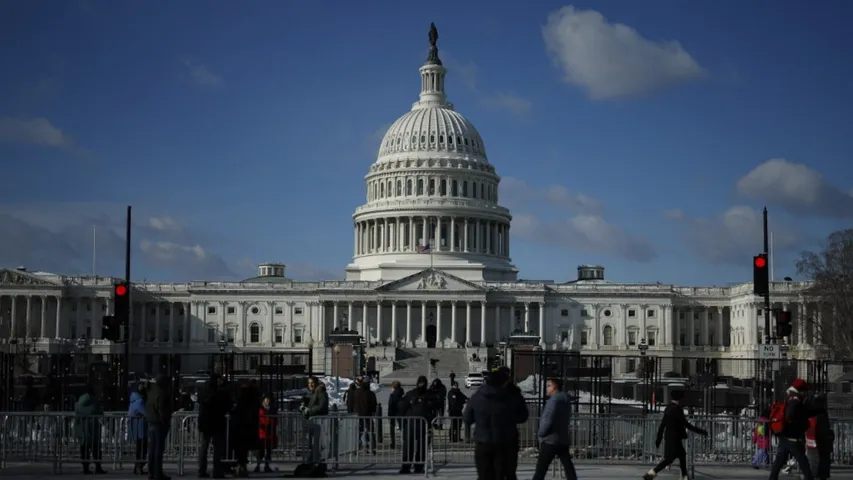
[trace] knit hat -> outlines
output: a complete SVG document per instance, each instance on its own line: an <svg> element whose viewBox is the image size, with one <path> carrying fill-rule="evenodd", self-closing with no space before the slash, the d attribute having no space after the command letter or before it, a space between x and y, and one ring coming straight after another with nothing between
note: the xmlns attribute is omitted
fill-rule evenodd
<svg viewBox="0 0 853 480"><path fill-rule="evenodd" d="M792 382L791 386L787 390L788 393L799 394L804 392L808 390L808 385L803 379L797 378Z"/></svg>

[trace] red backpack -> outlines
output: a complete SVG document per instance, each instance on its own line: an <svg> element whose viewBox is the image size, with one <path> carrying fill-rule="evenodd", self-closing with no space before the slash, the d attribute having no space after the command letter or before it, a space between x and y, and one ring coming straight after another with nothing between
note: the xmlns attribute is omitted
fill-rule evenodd
<svg viewBox="0 0 853 480"><path fill-rule="evenodd" d="M788 399L782 402L775 402L771 405L769 421L770 432L775 435L779 435L783 430L787 422L785 411L789 401L799 401L795 399Z"/></svg>

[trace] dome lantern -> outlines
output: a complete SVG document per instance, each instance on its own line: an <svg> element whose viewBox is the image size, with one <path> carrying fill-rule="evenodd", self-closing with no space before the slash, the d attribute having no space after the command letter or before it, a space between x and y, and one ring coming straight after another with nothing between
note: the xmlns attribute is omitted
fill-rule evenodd
<svg viewBox="0 0 853 480"><path fill-rule="evenodd" d="M452 105L447 102L447 97L444 89L445 81L446 71L439 57L436 43L438 39L438 33L434 23L431 23L429 36L430 44L427 58L423 66L419 69L421 76L421 84L420 101L413 106L413 110L420 108L428 108L438 106L452 109Z"/></svg>

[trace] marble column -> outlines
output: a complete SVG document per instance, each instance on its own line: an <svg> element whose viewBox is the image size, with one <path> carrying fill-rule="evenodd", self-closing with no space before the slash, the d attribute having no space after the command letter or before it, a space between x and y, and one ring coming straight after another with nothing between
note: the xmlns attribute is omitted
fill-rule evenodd
<svg viewBox="0 0 853 480"><path fill-rule="evenodd" d="M540 340L540 345L545 343L546 339L545 324L545 303L539 303L539 321L538 319L539 327L538 325Z"/></svg>
<svg viewBox="0 0 853 480"><path fill-rule="evenodd" d="M412 343L412 332L413 328L412 321L412 301L406 301L406 327L405 340L407 347L411 347Z"/></svg>
<svg viewBox="0 0 853 480"><path fill-rule="evenodd" d="M425 301L421 301L421 330L420 334L421 342L426 342L426 338L427 316L427 306Z"/></svg>
<svg viewBox="0 0 853 480"><path fill-rule="evenodd" d="M530 305L527 301L524 304L524 333L529 334L530 332Z"/></svg>
<svg viewBox="0 0 853 480"><path fill-rule="evenodd" d="M397 346L398 344L397 323L396 308L396 301L391 301L391 332L392 346Z"/></svg>
<svg viewBox="0 0 853 480"><path fill-rule="evenodd" d="M456 331L457 333L457 309L455 301L451 301L451 340L453 347L457 347Z"/></svg>
<svg viewBox="0 0 853 480"><path fill-rule="evenodd" d="M384 341L382 329L382 320L383 322L382 314L383 304L381 301L377 301L376 329L376 333L377 341L381 346Z"/></svg>
<svg viewBox="0 0 853 480"><path fill-rule="evenodd" d="M481 302L480 301L481 318L480 346L486 346L486 323L487 303L485 301Z"/></svg>
<svg viewBox="0 0 853 480"><path fill-rule="evenodd" d="M39 338L47 338L47 313L46 309L47 303L47 296L40 296L41 308L40 329Z"/></svg>
<svg viewBox="0 0 853 480"><path fill-rule="evenodd" d="M436 305L436 341L439 348L443 347L443 341L441 323L441 302L437 300Z"/></svg>
<svg viewBox="0 0 853 480"><path fill-rule="evenodd" d="M55 331L54 338L58 339L62 338L61 327L61 322L62 304L63 296L56 296L56 310L55 327Z"/></svg>
<svg viewBox="0 0 853 480"><path fill-rule="evenodd" d="M354 330L353 321L354 323L353 312L353 302L348 302L347 305L347 328L350 332Z"/></svg>
<svg viewBox="0 0 853 480"><path fill-rule="evenodd" d="M471 345L471 301L466 302L466 323L465 327L466 327L465 337L466 347Z"/></svg>

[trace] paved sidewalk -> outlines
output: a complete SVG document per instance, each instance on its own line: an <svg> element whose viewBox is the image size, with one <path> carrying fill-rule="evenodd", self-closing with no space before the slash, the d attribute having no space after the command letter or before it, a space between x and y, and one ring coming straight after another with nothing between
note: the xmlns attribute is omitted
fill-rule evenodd
<svg viewBox="0 0 853 480"><path fill-rule="evenodd" d="M581 464L576 467L579 480L596 479L639 480L647 468L635 466L620 466ZM713 480L719 479L734 480L764 480L768 478L768 471L734 467L697 467L695 478ZM39 477L52 476L51 466L43 464L22 464L10 463L5 470L0 471L0 476L4 480L33 480ZM105 476L81 475L78 465L70 464L63 466L63 474L53 478L60 478L64 480L144 480L146 477L132 476L132 470L109 471ZM425 478L420 475L401 476L393 469L366 469L364 470L330 475L330 478L353 479L389 480L403 478ZM449 467L441 469L431 478L461 480L478 480L474 468L455 468ZM249 478L261 479L288 478L289 471L283 471L278 474L251 474ZM853 480L853 470L833 471L832 480ZM528 467L520 467L518 473L518 479L528 479L532 477L533 469ZM674 471L660 473L660 480L678 480L678 474ZM173 465L167 465L167 473L177 480L176 469ZM799 476L782 474L779 480L798 480ZM196 479L194 472L187 471L186 479ZM560 478L549 475L549 479Z"/></svg>

